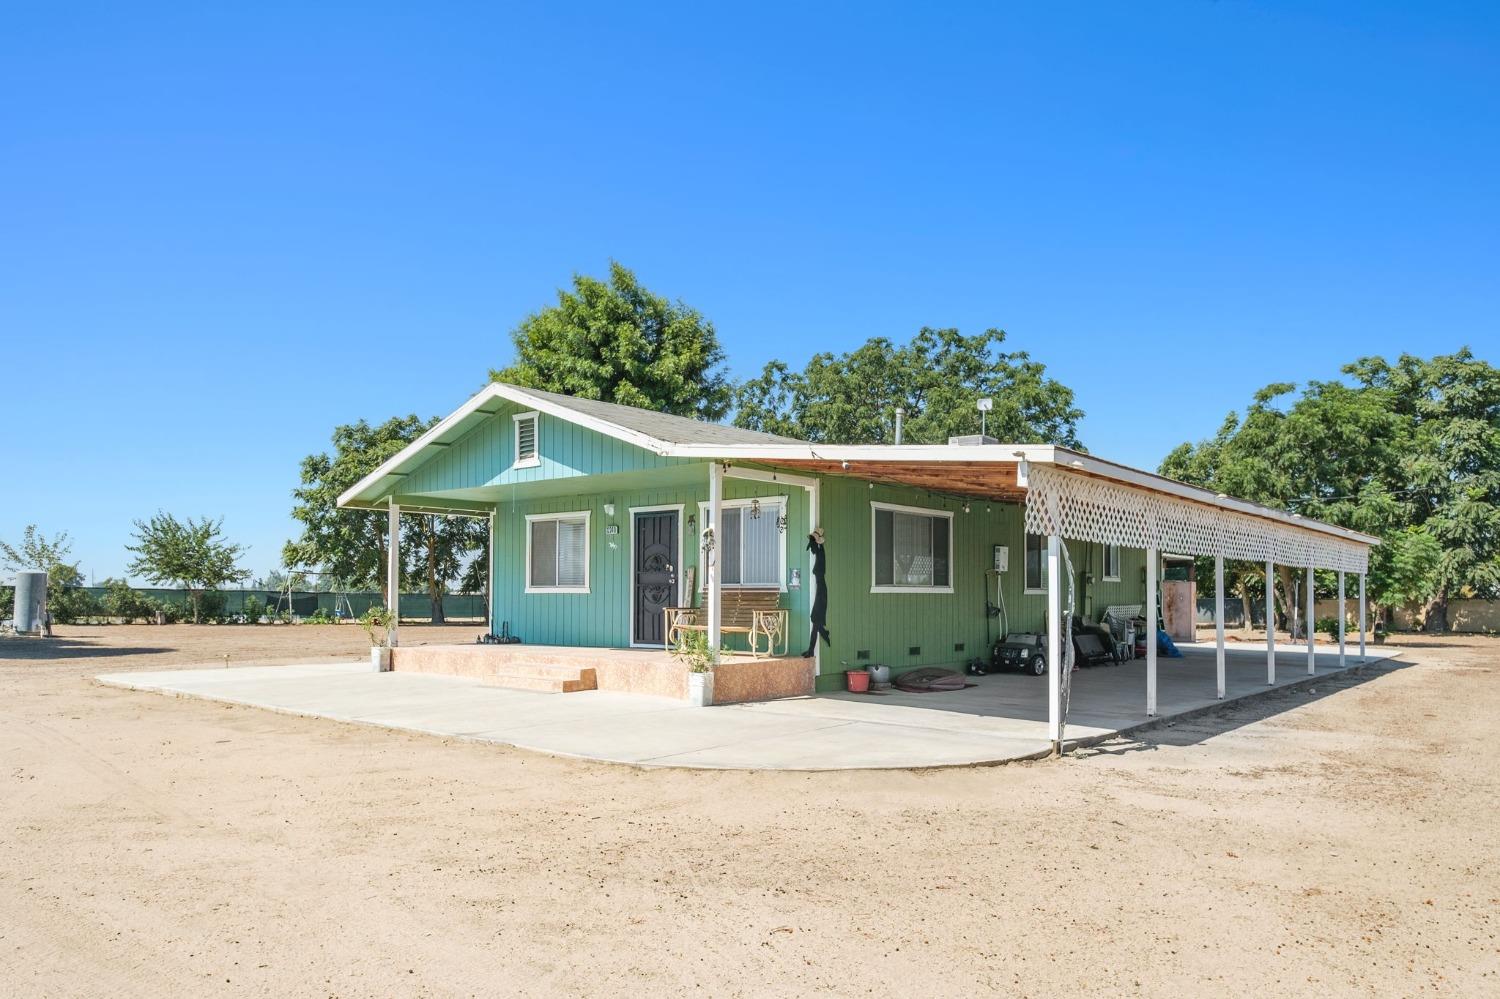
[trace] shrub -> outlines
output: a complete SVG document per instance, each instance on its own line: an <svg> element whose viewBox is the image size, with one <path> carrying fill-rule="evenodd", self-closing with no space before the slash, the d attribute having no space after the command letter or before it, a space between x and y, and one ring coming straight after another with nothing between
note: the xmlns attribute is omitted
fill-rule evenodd
<svg viewBox="0 0 1500 999"><path fill-rule="evenodd" d="M266 612L266 605L260 598L251 595L246 597L243 606L243 620L249 624L258 624L261 618Z"/></svg>
<svg viewBox="0 0 1500 999"><path fill-rule="evenodd" d="M110 617L119 619L124 623L128 624L138 619L149 620L152 611L150 599L134 590L125 580L117 578L108 578L103 582L104 592L101 601L103 613Z"/></svg>
<svg viewBox="0 0 1500 999"><path fill-rule="evenodd" d="M198 610L199 618L202 623L210 623L217 624L226 622L227 595L222 591L210 589L200 592L198 603Z"/></svg>
<svg viewBox="0 0 1500 999"><path fill-rule="evenodd" d="M319 607L310 615L303 619L303 623L314 624L330 624L335 623L335 619L329 611L323 607Z"/></svg>
<svg viewBox="0 0 1500 999"><path fill-rule="evenodd" d="M0 619L11 619L14 615L15 592L14 587L0 587Z"/></svg>
<svg viewBox="0 0 1500 999"><path fill-rule="evenodd" d="M89 591L80 587L62 587L55 591L49 591L47 599L47 609L54 623L67 624L77 623L89 617L98 616L101 612L100 606Z"/></svg>
<svg viewBox="0 0 1500 999"><path fill-rule="evenodd" d="M379 647L385 647L388 641L390 625L395 621L395 616L383 606L378 604L372 604L358 620L369 637L372 646Z"/></svg>

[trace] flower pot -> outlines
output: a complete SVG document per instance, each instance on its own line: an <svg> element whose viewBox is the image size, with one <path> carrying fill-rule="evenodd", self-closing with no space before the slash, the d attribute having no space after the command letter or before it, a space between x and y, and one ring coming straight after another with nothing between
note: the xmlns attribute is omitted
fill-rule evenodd
<svg viewBox="0 0 1500 999"><path fill-rule="evenodd" d="M869 667L871 689L883 689L890 686L891 677L889 665L878 664Z"/></svg>
<svg viewBox="0 0 1500 999"><path fill-rule="evenodd" d="M850 670L845 672L848 692L869 692L870 674L865 670Z"/></svg>
<svg viewBox="0 0 1500 999"><path fill-rule="evenodd" d="M372 671L382 672L391 670L391 655L392 651L389 647L373 646L370 651Z"/></svg>
<svg viewBox="0 0 1500 999"><path fill-rule="evenodd" d="M691 706L709 706L713 704L714 679L713 671L706 672L688 672L688 693L687 700Z"/></svg>

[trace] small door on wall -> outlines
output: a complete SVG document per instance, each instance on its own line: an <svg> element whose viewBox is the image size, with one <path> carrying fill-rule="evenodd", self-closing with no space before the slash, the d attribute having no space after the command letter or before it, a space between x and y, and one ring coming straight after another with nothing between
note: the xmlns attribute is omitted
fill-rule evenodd
<svg viewBox="0 0 1500 999"><path fill-rule="evenodd" d="M677 603L679 561L678 540L678 511L641 511L633 514L633 547L634 553L632 599L632 638L635 644L662 644L665 638L663 610Z"/></svg>

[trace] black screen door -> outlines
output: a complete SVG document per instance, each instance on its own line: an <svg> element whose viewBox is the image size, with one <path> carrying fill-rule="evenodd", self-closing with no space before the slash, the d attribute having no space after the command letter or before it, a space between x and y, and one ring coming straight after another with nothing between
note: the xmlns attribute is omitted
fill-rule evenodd
<svg viewBox="0 0 1500 999"><path fill-rule="evenodd" d="M678 563L678 511L658 511L635 513L634 520L633 639L638 644L661 644L664 640L663 609L676 604Z"/></svg>

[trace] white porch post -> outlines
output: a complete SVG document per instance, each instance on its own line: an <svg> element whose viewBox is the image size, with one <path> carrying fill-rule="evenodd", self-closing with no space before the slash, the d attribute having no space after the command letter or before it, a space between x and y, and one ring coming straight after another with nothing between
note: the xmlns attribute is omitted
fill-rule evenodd
<svg viewBox="0 0 1500 999"><path fill-rule="evenodd" d="M1059 535L1048 535L1047 554L1047 659L1049 736L1053 744L1053 753L1060 753L1062 736L1061 699L1061 682L1063 666L1062 641L1063 634L1059 546L1060 542Z"/></svg>
<svg viewBox="0 0 1500 999"><path fill-rule="evenodd" d="M1157 710L1157 599L1159 562L1157 549L1147 549L1146 638L1147 662L1147 717L1155 717Z"/></svg>
<svg viewBox="0 0 1500 999"><path fill-rule="evenodd" d="M1226 663L1224 609L1224 559L1222 554L1215 556L1215 629L1216 651L1216 689L1218 698L1223 699L1226 695Z"/></svg>
<svg viewBox="0 0 1500 999"><path fill-rule="evenodd" d="M489 633L494 635L495 631L495 524L496 513L493 509L488 515L488 556L486 594L486 618Z"/></svg>
<svg viewBox="0 0 1500 999"><path fill-rule="evenodd" d="M1316 666L1315 659L1315 622L1314 617L1315 605L1314 582L1314 568L1310 565L1306 571L1306 620L1305 624L1307 651L1307 671L1309 675L1314 675Z"/></svg>
<svg viewBox="0 0 1500 999"><path fill-rule="evenodd" d="M722 516L723 466L719 461L712 461L709 466L709 502L708 515L713 531L714 545L705 565L707 628L707 640L712 658L717 663L721 644L721 630L722 592L719 568L722 551Z"/></svg>
<svg viewBox="0 0 1500 999"><path fill-rule="evenodd" d="M400 507L391 500L388 511L387 609L391 616L388 632L388 645L393 648L398 645L398 632L400 589L400 528L399 523Z"/></svg>
<svg viewBox="0 0 1500 999"><path fill-rule="evenodd" d="M1268 559L1266 566L1265 620L1267 632L1267 685L1274 685L1276 681L1275 642L1275 581L1273 561Z"/></svg>
<svg viewBox="0 0 1500 999"><path fill-rule="evenodd" d="M1366 573L1361 573L1359 577L1359 655L1362 662L1366 656L1366 638L1367 614L1366 591Z"/></svg>
<svg viewBox="0 0 1500 999"><path fill-rule="evenodd" d="M819 480L814 479L811 485L805 487L809 504L809 532L821 526L821 493ZM815 604L820 586L818 579L812 573L812 558L808 560L808 575L810 586L809 608ZM814 676L821 676L821 652L823 641L814 641Z"/></svg>
<svg viewBox="0 0 1500 999"><path fill-rule="evenodd" d="M1346 620L1347 616L1346 607L1345 574L1343 570L1339 570L1338 577L1337 611L1338 643L1338 661L1341 668L1345 666L1346 650Z"/></svg>

